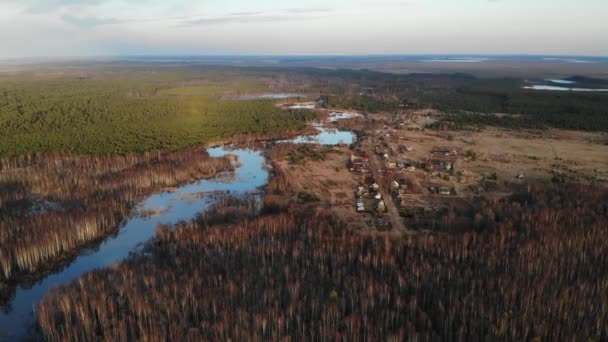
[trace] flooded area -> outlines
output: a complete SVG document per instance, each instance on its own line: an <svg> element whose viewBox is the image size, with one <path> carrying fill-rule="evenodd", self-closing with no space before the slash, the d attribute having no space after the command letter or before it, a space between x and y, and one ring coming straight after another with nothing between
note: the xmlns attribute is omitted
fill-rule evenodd
<svg viewBox="0 0 608 342"><path fill-rule="evenodd" d="M329 128L322 126L315 126L319 134L313 135L309 135L299 136L293 139L289 140L281 141L297 144L309 144L330 145L334 145L345 144L350 145L356 141L356 136L353 132L349 131L342 131L337 129Z"/></svg>
<svg viewBox="0 0 608 342"><path fill-rule="evenodd" d="M240 196L255 192L267 183L269 176L265 160L260 152L249 150L227 150L221 146L207 150L212 157L221 157L228 154L238 156L238 166L234 172L234 178L221 175L216 179L204 179L178 188L173 191L152 195L138 205L135 213L124 221L117 233L107 238L98 246L83 251L75 260L58 272L48 276L30 288L19 287L9 306L0 311L0 341L17 339L27 333L27 329L33 326L35 320L33 308L43 297L47 291L53 287L70 282L87 272L106 267L123 260L134 250L153 237L158 224L174 224L180 221L190 220L222 197L219 193Z"/></svg>
<svg viewBox="0 0 608 342"><path fill-rule="evenodd" d="M355 133L351 131L341 130L335 128L327 127L324 123L316 122L311 125L317 130L318 134L302 135L292 139L281 141L278 142L283 143L306 144L335 145L345 144L349 145L354 143L357 137ZM346 120L362 116L361 114L353 112L331 111L328 116L327 122L331 123L340 120Z"/></svg>

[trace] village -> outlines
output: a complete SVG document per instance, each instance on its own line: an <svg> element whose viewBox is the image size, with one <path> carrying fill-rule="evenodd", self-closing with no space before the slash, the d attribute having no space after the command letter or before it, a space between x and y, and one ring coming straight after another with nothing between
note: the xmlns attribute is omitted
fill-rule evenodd
<svg viewBox="0 0 608 342"><path fill-rule="evenodd" d="M371 149L357 147L351 155L349 161L349 169L354 175L357 212L381 216L388 215L394 226L401 227L404 231L414 219L418 224L425 220L432 221L448 210L450 204L454 204L458 199L454 183L457 178L454 166L460 155L460 149L447 146L434 146L426 157L420 158L413 154L416 148L400 143L398 136L385 133L388 129L376 130L374 136L363 138L357 144Z"/></svg>
<svg viewBox="0 0 608 342"><path fill-rule="evenodd" d="M418 110L409 108L412 104L406 101L397 113L364 113L327 107L327 96L321 96L314 102L281 104L286 108L312 108L332 129L357 132L357 139L351 146L335 146L336 155L330 160L322 162L311 162L302 170L294 173L294 178L300 179L299 172L315 174L310 180L302 179L302 189L314 192L340 215L354 224L371 229L410 233L421 230L436 231L441 225L445 225L447 216L451 217L450 224L471 224L466 219L474 210L476 198L500 198L525 189L529 182L563 177L566 171L568 177L591 177L598 169L577 169L572 165L584 165L574 159L582 157L569 152L572 144L578 149L587 142L561 131L542 132L555 135L552 139L541 139L537 132L520 132L491 128L484 131L446 131L427 128L442 115L434 110ZM342 159L350 177L333 170ZM566 158L547 154L547 142L551 143L551 150Z"/></svg>
<svg viewBox="0 0 608 342"><path fill-rule="evenodd" d="M479 132L462 132L430 130L426 127L442 114L432 110L410 110L405 107L397 113L367 115L354 125L346 121L338 123L344 127L357 128L363 133L351 150L348 162L348 170L353 174L355 199L354 207L357 213L383 218L395 228L404 232L423 229L435 229L445 223L443 219L448 215L452 216L452 225L471 223L458 219L468 217L474 210L475 199L482 196L488 198L500 198L519 191L524 191L530 182L543 181L555 181L565 177L593 180L597 179L598 168L577 168L586 157L570 153L572 147L580 148L588 142L565 131L542 132L544 139L540 139L539 132L517 132L500 129L490 129ZM554 155L547 155L546 144L550 144L549 152L553 151Z"/></svg>

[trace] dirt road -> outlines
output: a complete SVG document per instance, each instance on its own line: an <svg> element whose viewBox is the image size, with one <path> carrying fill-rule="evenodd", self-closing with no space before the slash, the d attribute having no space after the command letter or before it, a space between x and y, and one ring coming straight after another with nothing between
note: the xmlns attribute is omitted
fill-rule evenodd
<svg viewBox="0 0 608 342"><path fill-rule="evenodd" d="M383 169L383 162L380 157L375 154L371 153L372 149L372 144L370 138L364 142L365 149L370 152L370 172L372 176L380 186L380 192L384 200L387 210L388 217L392 227L397 230L405 234L415 234L416 232L406 228L403 220L399 214L398 210L392 198L383 184L387 184L384 173L379 171Z"/></svg>

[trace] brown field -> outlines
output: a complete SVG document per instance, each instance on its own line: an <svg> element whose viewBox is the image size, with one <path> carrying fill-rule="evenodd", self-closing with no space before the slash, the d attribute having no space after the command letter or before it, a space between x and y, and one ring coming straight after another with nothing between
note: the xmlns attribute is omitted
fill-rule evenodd
<svg viewBox="0 0 608 342"><path fill-rule="evenodd" d="M377 182L383 186L385 195L392 194L398 197L387 199L388 211L386 215L393 223L394 230L408 234L418 229L411 224L416 220L405 219L405 224L397 217L402 200L406 211L412 208L424 208L426 221L440 220L445 210L466 216L474 207L475 200L480 196L488 198L501 198L525 190L527 186L540 182L570 182L602 184L608 182L608 134L554 129L541 130L514 130L495 128L466 131L442 131L423 129L406 129L413 127L421 128L433 121L438 112L424 110L403 115L410 115L410 125L401 126L393 115L383 114L367 115L365 120L357 122L341 122L340 126L353 128L365 132L367 136L360 139L358 145L371 153L373 162L372 173L378 175ZM432 151L437 148L445 148L457 154L452 171L428 167L436 156ZM307 169L314 180L338 176L321 172L325 167L321 164L309 164ZM405 193L398 195L388 186L393 180L402 180L409 183ZM412 171L388 166L400 161L419 163L418 167ZM436 192L441 187L452 189L452 193L447 195ZM388 158L379 153L373 153L377 147L388 152ZM338 210L355 211L351 204L350 208L343 206ZM301 179L302 188L312 187ZM327 191L324 186L320 186L320 190ZM303 170L299 170L304 175L308 175Z"/></svg>
<svg viewBox="0 0 608 342"><path fill-rule="evenodd" d="M318 197L323 207L330 208L337 217L351 223L350 227L354 230L366 230L374 224L370 215L356 213L354 206L355 199L353 189L357 183L354 175L347 170L347 162L351 151L346 147L336 147L334 153L328 154L326 160L307 160L301 164L293 164L284 156L273 160L276 168L280 168L291 182L290 194L295 194L302 192L312 193Z"/></svg>
<svg viewBox="0 0 608 342"><path fill-rule="evenodd" d="M608 149L606 145L607 133L592 133L552 129L545 131L516 131L494 128L489 128L479 132L438 132L432 131L410 132L397 132L392 141L405 144L414 148L414 151L407 153L408 158L422 160L427 157L434 146L446 146L460 149L464 152L473 150L477 155L476 161L466 161L460 158L456 164L456 170L467 170L475 173L490 172L496 172L500 179L512 179L522 173L529 177L542 179L552 177L552 171L566 170L579 177L581 181L594 177L608 179Z"/></svg>
<svg viewBox="0 0 608 342"><path fill-rule="evenodd" d="M531 130L525 131L491 128L475 131L448 131L395 129L390 115L373 114L361 119L339 121L334 124L343 129L354 129L367 135L358 139L358 146L372 152L374 146L380 146L385 142L391 145L412 147L411 151L390 154L389 161L372 153L372 167L379 183L386 187L391 179L407 179L409 186L406 197L414 205L424 207L431 211L448 208L462 214L472 211L474 199L480 195L496 198L500 198L520 191L530 184L550 181L555 175L579 182L586 182L608 180L608 134L552 129L540 131ZM289 194L293 196L301 192L313 194L318 198L322 207L329 208L340 218L351 224L355 231L366 232L374 231L375 220L381 219L393 221L391 233L414 233L407 220L402 224L397 212L399 204L388 198L392 190L385 188L383 197L389 206L388 212L379 218L375 215L356 213L354 187L361 181L360 176L348 170L348 159L353 151L344 146L336 148L322 160L305 159L302 163L292 163L286 151L271 153L273 163L290 181ZM412 172L400 170L386 170L385 162L403 160L426 162L436 147L445 147L459 151L453 172L436 172L419 168ZM431 112L432 116L421 115L415 120L415 124L422 127L433 120L434 111L422 111ZM430 192L431 187L447 187L453 190L452 196L447 196ZM486 181L481 178L495 173L498 181ZM465 158L465 153L475 153L476 159Z"/></svg>

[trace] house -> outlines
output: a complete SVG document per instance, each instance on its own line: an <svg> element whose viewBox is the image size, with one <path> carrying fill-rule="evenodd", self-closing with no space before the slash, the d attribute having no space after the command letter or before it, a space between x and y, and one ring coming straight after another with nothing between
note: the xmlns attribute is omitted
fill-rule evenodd
<svg viewBox="0 0 608 342"><path fill-rule="evenodd" d="M453 167L454 162L456 161L456 157L452 156L433 156L427 160L427 164L429 165L431 169L440 170L445 170L450 171Z"/></svg>
<svg viewBox="0 0 608 342"><path fill-rule="evenodd" d="M441 195L451 195L451 189L448 187L441 187L438 189L438 193Z"/></svg>
<svg viewBox="0 0 608 342"><path fill-rule="evenodd" d="M418 162L413 160L404 159L402 160L396 161L398 167L402 169L405 169L412 166L416 166L419 164Z"/></svg>
<svg viewBox="0 0 608 342"><path fill-rule="evenodd" d="M399 182L395 181L394 180L391 184L391 189L393 190L397 190L401 187L400 186Z"/></svg>

